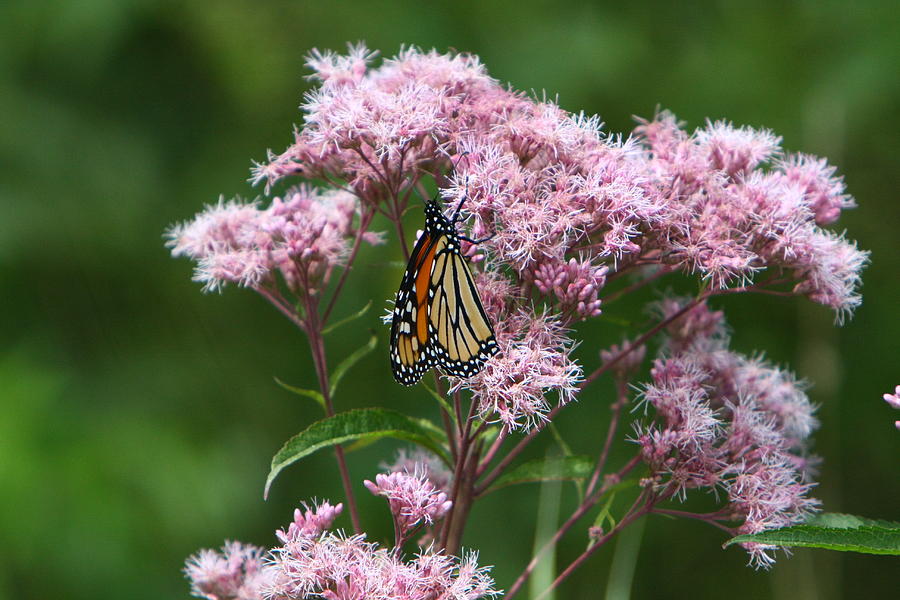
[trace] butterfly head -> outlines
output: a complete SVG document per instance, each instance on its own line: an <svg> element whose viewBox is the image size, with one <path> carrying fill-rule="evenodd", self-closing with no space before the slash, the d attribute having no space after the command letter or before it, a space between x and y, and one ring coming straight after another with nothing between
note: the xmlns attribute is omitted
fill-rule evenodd
<svg viewBox="0 0 900 600"><path fill-rule="evenodd" d="M441 207L436 199L433 199L426 202L425 207L425 213L426 219L433 218L437 215L441 213Z"/></svg>
<svg viewBox="0 0 900 600"><path fill-rule="evenodd" d="M428 201L425 206L425 211L426 227L434 228L446 222L446 218L443 213L442 207L438 200L434 199Z"/></svg>

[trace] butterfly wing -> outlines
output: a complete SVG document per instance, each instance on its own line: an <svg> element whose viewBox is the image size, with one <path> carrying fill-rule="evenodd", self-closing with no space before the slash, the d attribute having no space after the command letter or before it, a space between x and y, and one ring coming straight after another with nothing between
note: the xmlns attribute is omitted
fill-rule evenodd
<svg viewBox="0 0 900 600"><path fill-rule="evenodd" d="M429 333L432 344L435 364L447 374L462 377L468 377L480 372L486 360L497 353L498 349L494 333L483 307L466 260L460 253L458 241L452 238L443 248L436 252L431 276Z"/></svg>
<svg viewBox="0 0 900 600"><path fill-rule="evenodd" d="M436 234L427 230L419 237L412 253L395 300L391 332L391 362L394 378L403 385L410 386L418 382L426 371L434 365L429 341L428 312L429 279L437 251L446 244L445 236Z"/></svg>

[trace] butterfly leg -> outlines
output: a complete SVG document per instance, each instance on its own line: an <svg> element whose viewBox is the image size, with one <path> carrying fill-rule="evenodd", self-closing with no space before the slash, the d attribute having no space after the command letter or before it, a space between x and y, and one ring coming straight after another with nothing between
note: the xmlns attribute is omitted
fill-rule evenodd
<svg viewBox="0 0 900 600"><path fill-rule="evenodd" d="M451 220L451 224L455 226L459 218L459 214L464 204L468 197L468 179L467 177L466 186L466 192L460 200L454 212Z"/></svg>
<svg viewBox="0 0 900 600"><path fill-rule="evenodd" d="M473 245L477 245L489 241L495 237L496 233L495 233L486 237L476 240L474 240L466 236L458 235L458 239L465 241Z"/></svg>

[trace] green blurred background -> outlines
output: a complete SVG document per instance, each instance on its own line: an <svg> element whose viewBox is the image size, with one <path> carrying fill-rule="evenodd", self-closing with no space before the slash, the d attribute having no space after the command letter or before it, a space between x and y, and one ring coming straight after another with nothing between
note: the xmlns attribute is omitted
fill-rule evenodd
<svg viewBox="0 0 900 600"><path fill-rule="evenodd" d="M314 47L342 50L346 42L361 40L390 56L404 43L479 53L494 77L522 89L558 93L563 108L599 113L613 132L632 128L632 115L651 116L658 104L697 127L708 117L775 129L788 149L826 155L838 166L860 206L838 223L873 254L864 278L864 304L850 323L835 329L830 312L805 301L762 297L721 299L735 332L733 345L744 352L762 351L814 383L810 395L821 407L816 449L824 458L818 492L828 510L900 520L897 417L880 398L900 381L898 370L898 173L900 169L900 25L896 2L686 3L432 2L312 2L97 0L62 2L13 0L0 7L0 272L4 317L0 366L0 598L187 598L180 569L187 554L230 538L269 546L299 500L312 497L342 499L332 455L324 452L285 472L266 503L261 496L269 458L285 439L317 418L312 405L275 387L272 376L309 388L315 381L305 341L284 319L250 292L231 288L221 295L202 295L187 261L170 259L160 236L168 224L185 219L219 196L256 195L246 182L250 161L287 146L304 89L303 55ZM899 580L897 559L800 550L769 573L754 572L739 549L721 550L722 534L701 524L655 518L648 521L638 556L632 597L830 598L888 596ZM348 314L373 297L375 305L356 331L345 330L331 341L331 364L365 342L369 328L379 331L381 346L357 367L336 398L339 409L380 404L422 416L436 416L435 406L421 389L406 390L391 381L379 315L400 277L396 240L361 257L369 281L352 276L336 315ZM500 491L475 508L465 544L481 549L481 563L494 564L499 587L508 586L529 557L539 489L533 486ZM560 426L576 451L594 453L606 426L608 390L598 387L562 416ZM360 486L395 449L389 441L348 457L369 535L379 541L389 534L386 508ZM564 598L603 598L611 546L561 591ZM621 338L621 327L600 323L584 327L580 356L589 368L597 363L596 350ZM573 558L586 542L578 533L560 550L560 561ZM641 323L641 306L616 306L609 314ZM572 489L563 489L563 507L573 505ZM621 442L615 460L630 450Z"/></svg>

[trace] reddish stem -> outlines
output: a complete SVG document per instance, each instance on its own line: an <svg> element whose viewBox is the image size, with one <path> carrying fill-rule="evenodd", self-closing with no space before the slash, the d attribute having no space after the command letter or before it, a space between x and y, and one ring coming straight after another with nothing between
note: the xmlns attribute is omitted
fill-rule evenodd
<svg viewBox="0 0 900 600"><path fill-rule="evenodd" d="M275 289L269 289L262 287L254 288L257 293L267 300L280 312L305 333L307 332L307 325L286 302Z"/></svg>
<svg viewBox="0 0 900 600"><path fill-rule="evenodd" d="M625 517L611 530L606 534L601 537L577 558L554 580L552 584L539 595L537 600L543 599L576 570L589 558L621 530L632 522L648 513L650 509L647 506L631 512Z"/></svg>
<svg viewBox="0 0 900 600"><path fill-rule="evenodd" d="M606 534L601 537L578 557L555 579L553 583L538 596L537 600L543 599L606 543L620 531L635 520L653 511L655 505L670 498L674 490L668 486L658 495L649 492L645 489L638 497L618 524ZM637 507L644 500L643 506Z"/></svg>
<svg viewBox="0 0 900 600"><path fill-rule="evenodd" d="M635 340L611 359L599 367L584 379L579 386L582 390L588 385L613 367L630 353L642 345L651 338L672 322L700 304L708 297L709 293L705 292L668 317L663 320Z"/></svg>
<svg viewBox="0 0 900 600"><path fill-rule="evenodd" d="M335 414L330 393L330 385L323 339L322 334L322 324L318 317L318 306L310 294L306 292L305 297L307 309L307 327L308 339L321 392L325 402L327 416L331 417ZM334 448L354 531L358 534L362 532L358 510L342 446L336 444Z"/></svg>
<svg viewBox="0 0 900 600"><path fill-rule="evenodd" d="M618 392L618 398L612 407L612 414L605 441L596 466L585 492L585 496L589 496L594 489L605 466L611 446L612 441L618 426L618 423L622 409L627 403L627 382L621 379L617 382Z"/></svg>
<svg viewBox="0 0 900 600"><path fill-rule="evenodd" d="M509 431L507 427L503 426L497 437L485 455L478 467L476 473L476 478L482 475L499 450L503 443L509 435Z"/></svg>
<svg viewBox="0 0 900 600"><path fill-rule="evenodd" d="M363 206L358 230L349 256L326 309L323 314L321 322L326 323L332 311L353 264L361 244L363 236L372 220L374 213L371 209L364 208Z"/></svg>
<svg viewBox="0 0 900 600"><path fill-rule="evenodd" d="M655 514L659 514L682 518L698 520L705 522L718 528L726 532L731 536L736 535L736 531L719 522L718 520L726 517L726 514L722 512L710 513L692 513L687 511L683 511L671 509L653 508L651 512Z"/></svg>
<svg viewBox="0 0 900 600"><path fill-rule="evenodd" d="M474 437L470 436L471 430L471 423L474 416L475 402L471 402L465 424L461 422L462 416L459 417L458 426L459 441L451 497L453 503L445 518L441 534L441 546L450 554L455 554L458 550L467 515L473 496L474 473L477 468L477 452L470 452L473 448ZM455 397L458 415L461 415L459 393Z"/></svg>

